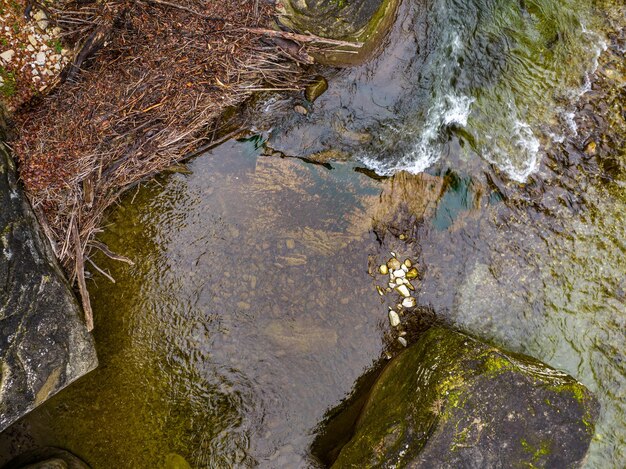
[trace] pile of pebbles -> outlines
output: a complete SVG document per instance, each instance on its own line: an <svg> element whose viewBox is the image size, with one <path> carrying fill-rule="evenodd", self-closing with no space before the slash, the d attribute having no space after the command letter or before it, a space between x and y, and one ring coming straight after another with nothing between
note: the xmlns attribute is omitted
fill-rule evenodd
<svg viewBox="0 0 626 469"><path fill-rule="evenodd" d="M384 276L388 276L388 282L386 287L376 286L377 292L382 296L395 291L401 298L395 308L390 306L388 314L390 325L398 331L397 341L404 347L408 346L405 337L406 331L398 329L402 325L401 317L406 309L410 309L416 307L416 300L413 295L415 288L411 281L417 279L419 275L418 271L413 262L408 258L401 262L397 257L395 253L391 252L391 257L386 263L379 266L377 271Z"/></svg>
<svg viewBox="0 0 626 469"><path fill-rule="evenodd" d="M25 95L19 100L23 102L34 92L42 92L55 82L61 72L70 62L70 51L63 47L61 40L62 31L49 20L47 14L42 10L36 10L27 15L16 6L2 10L0 14L0 95L6 99L20 92Z"/></svg>

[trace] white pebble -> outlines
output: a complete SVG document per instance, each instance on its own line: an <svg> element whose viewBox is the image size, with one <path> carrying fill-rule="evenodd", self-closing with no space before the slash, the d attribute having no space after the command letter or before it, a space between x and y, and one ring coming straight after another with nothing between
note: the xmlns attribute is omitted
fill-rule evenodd
<svg viewBox="0 0 626 469"><path fill-rule="evenodd" d="M399 316L395 311L391 310L390 310L388 314L389 316L389 320L390 324L392 327L396 327L400 324L400 320Z"/></svg>
<svg viewBox="0 0 626 469"><path fill-rule="evenodd" d="M404 270L400 269L393 271L393 275L397 278L405 277L406 273Z"/></svg>
<svg viewBox="0 0 626 469"><path fill-rule="evenodd" d="M410 293L408 287L405 285L400 285L396 287L396 291L406 298L410 297Z"/></svg>
<svg viewBox="0 0 626 469"><path fill-rule="evenodd" d="M406 308L411 308L415 306L416 306L416 302L415 298L411 297L406 297L408 298L404 298L402 302L402 306Z"/></svg>
<svg viewBox="0 0 626 469"><path fill-rule="evenodd" d="M403 347L407 347L407 342L405 338L403 337L398 337L398 341Z"/></svg>
<svg viewBox="0 0 626 469"><path fill-rule="evenodd" d="M11 49L10 50L0 53L0 58L7 63L11 61L15 53L15 51Z"/></svg>

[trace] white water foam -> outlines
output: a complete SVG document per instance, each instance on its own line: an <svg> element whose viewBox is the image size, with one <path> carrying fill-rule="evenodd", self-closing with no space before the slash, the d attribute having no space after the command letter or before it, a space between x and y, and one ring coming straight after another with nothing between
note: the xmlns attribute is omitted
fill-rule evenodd
<svg viewBox="0 0 626 469"><path fill-rule="evenodd" d="M496 166L507 174L511 179L520 183L524 183L530 175L536 171L539 161L540 147L540 143L529 124L519 119L514 119L512 128L510 144L505 148L500 144L494 142L494 146L489 149L483 149L482 154L483 158ZM522 155L521 161L514 161L509 157L516 154ZM490 138L493 141L497 139Z"/></svg>
<svg viewBox="0 0 626 469"><path fill-rule="evenodd" d="M466 126L471 110L471 105L474 99L463 95L447 94L438 98L428 111L427 118L420 137L411 150L404 154L402 158L396 161L380 160L363 154L359 160L379 175L388 176L400 171L406 171L413 174L419 174L434 164L441 156L443 146L441 140L442 133L449 125Z"/></svg>
<svg viewBox="0 0 626 469"><path fill-rule="evenodd" d="M403 170L414 174L422 172L440 159L444 148L445 129L452 125L466 127L474 98L460 94L449 88L436 96L429 110L416 143L398 159L377 158L369 155L362 155L359 160L380 175L390 175ZM469 128L469 132L474 134L476 148L473 149L486 160L508 175L510 179L522 183L526 182L529 176L538 169L541 153L540 141L531 127L532 117L528 116L511 101L508 104L509 112L503 113L501 122L495 122L487 132ZM569 101L574 104L583 95L591 89L591 80L599 65L599 56L608 48L605 38L595 31L587 29L586 24L580 23L581 31L589 45L591 66L582 76L583 80L580 86L569 90ZM442 53L432 66L440 71L440 84L446 82L455 72L458 57L462 55L464 45L459 34L454 33L446 38L448 54ZM564 128L564 135L556 135L550 132L543 134L557 143L564 141L567 135L577 135L578 129L570 105L554 111L560 118ZM441 46L443 51L447 47Z"/></svg>

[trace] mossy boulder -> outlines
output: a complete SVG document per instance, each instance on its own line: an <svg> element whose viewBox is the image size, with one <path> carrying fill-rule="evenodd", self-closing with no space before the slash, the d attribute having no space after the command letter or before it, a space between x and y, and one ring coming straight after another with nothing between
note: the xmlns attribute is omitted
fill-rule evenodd
<svg viewBox="0 0 626 469"><path fill-rule="evenodd" d="M584 459L592 436L599 406L593 395L575 379L530 357L506 352L460 333L439 327L431 329L416 343L391 361L375 383L357 423L354 436L341 450L332 468L361 467L509 467L540 467L569 468L579 466Z"/></svg>
<svg viewBox="0 0 626 469"><path fill-rule="evenodd" d="M319 52L315 54L317 61L325 64L339 66L356 65L361 63L371 56L377 49L393 23L400 0L287 0L280 3L281 22L290 28L305 33L309 32L322 37L342 40L361 44L358 48L346 47L335 47L332 52Z"/></svg>

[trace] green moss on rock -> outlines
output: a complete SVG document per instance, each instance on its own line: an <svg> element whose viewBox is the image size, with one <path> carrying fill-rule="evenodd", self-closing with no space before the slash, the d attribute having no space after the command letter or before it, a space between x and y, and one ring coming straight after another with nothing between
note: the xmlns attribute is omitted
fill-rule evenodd
<svg viewBox="0 0 626 469"><path fill-rule="evenodd" d="M356 426L355 435L342 449L333 467L506 467L574 467L582 461L589 445L598 408L596 400L586 388L571 377L530 357L506 352L460 333L438 327L430 330L414 345L390 362L375 384Z"/></svg>

